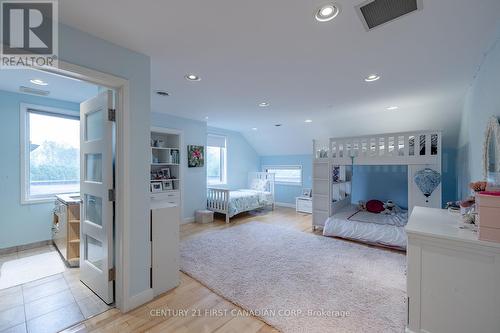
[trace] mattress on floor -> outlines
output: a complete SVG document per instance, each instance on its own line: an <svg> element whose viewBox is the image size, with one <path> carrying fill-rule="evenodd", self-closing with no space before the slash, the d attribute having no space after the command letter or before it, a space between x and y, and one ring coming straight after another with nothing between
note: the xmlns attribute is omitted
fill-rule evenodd
<svg viewBox="0 0 500 333"><path fill-rule="evenodd" d="M408 215L406 211L395 215L377 214L358 210L357 206L348 206L332 216L326 221L323 231L323 235L338 237L355 240L367 243L385 246L400 249L406 249L407 243L407 237L404 228L408 219Z"/></svg>

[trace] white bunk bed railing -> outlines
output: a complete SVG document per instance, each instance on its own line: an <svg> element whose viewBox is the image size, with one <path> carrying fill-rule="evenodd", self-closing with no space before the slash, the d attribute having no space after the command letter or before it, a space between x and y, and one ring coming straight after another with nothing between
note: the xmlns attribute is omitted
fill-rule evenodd
<svg viewBox="0 0 500 333"><path fill-rule="evenodd" d="M441 131L416 131L414 132L406 132L364 136L358 137L332 138L328 140L313 140L314 155L317 160L331 160L334 164L343 165L350 165L353 157L355 164L362 165L407 164L436 164L440 163L441 153Z"/></svg>

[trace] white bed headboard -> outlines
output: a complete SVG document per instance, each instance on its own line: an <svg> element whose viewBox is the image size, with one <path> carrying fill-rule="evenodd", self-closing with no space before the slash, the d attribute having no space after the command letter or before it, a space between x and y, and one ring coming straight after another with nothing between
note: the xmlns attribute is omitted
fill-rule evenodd
<svg viewBox="0 0 500 333"><path fill-rule="evenodd" d="M248 175L248 186L249 188L252 183L253 179L258 179L267 180L269 185L268 191L272 193L274 199L275 187L275 175L274 173L262 172L250 172Z"/></svg>

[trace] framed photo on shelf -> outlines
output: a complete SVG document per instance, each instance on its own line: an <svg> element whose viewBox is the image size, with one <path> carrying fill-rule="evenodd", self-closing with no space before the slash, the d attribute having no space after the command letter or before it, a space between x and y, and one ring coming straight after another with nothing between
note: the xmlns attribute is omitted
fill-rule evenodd
<svg viewBox="0 0 500 333"><path fill-rule="evenodd" d="M171 181L166 181L168 182L163 182L163 189L164 191L169 190L173 190L173 182Z"/></svg>
<svg viewBox="0 0 500 333"><path fill-rule="evenodd" d="M163 179L170 179L171 177L171 175L170 168L164 168L162 169L161 170Z"/></svg>
<svg viewBox="0 0 500 333"><path fill-rule="evenodd" d="M152 182L151 185L151 192L155 193L158 192L162 192L163 188L162 187L162 183L160 182Z"/></svg>

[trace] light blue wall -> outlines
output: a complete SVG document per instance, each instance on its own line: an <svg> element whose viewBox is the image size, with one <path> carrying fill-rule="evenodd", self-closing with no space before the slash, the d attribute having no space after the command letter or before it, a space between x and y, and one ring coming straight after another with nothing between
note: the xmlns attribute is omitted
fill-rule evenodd
<svg viewBox="0 0 500 333"><path fill-rule="evenodd" d="M0 248L3 248L32 243L51 239L52 211L54 203L47 203L21 205L20 170L20 103L26 103L71 110L79 115L79 104L61 101L47 98L9 92L0 91L0 136L2 161L0 165L0 210L2 214L0 221Z"/></svg>
<svg viewBox="0 0 500 333"><path fill-rule="evenodd" d="M392 200L398 205L403 208L408 208L408 184L407 165L374 166L370 165L368 166L354 166L352 188L352 202L357 204L359 200L367 201L373 199L383 201Z"/></svg>
<svg viewBox="0 0 500 333"><path fill-rule="evenodd" d="M181 165L183 172L183 179L184 191L182 191L183 211L183 216L185 220L193 217L195 210L206 208L206 167L200 168L187 168L187 145L206 145L207 131L207 126L205 122L197 121L174 116L162 113L151 113L151 126L181 130L183 133L184 145L181 152L182 158Z"/></svg>
<svg viewBox="0 0 500 333"><path fill-rule="evenodd" d="M484 135L489 117L494 116L500 119L500 29L499 27L496 39L486 55L479 71L467 95L462 116L462 122L459 142L458 161L459 192L462 198L466 197L469 194L468 183L472 181L484 180L482 168L482 155L483 151Z"/></svg>
<svg viewBox="0 0 500 333"><path fill-rule="evenodd" d="M127 137L119 137L118 140L126 140L126 150L123 157L124 161L123 170L130 183L130 187L126 193L119 193L123 196L126 209L125 219L127 235L126 241L127 247L122 250L129 253L130 259L124 266L129 288L127 294L132 297L144 291L149 289L150 248L149 235L149 209L150 205L149 192L149 151L151 98L150 79L151 72L150 57L115 45L104 40L61 24L59 30L59 58L68 62L127 79L129 83L129 94L130 113L126 118L119 112L117 116L123 124L123 133L127 133Z"/></svg>
<svg viewBox="0 0 500 333"><path fill-rule="evenodd" d="M388 200L393 200L399 205L403 207L408 207L408 202L407 193L408 189L407 170L406 166L356 166L354 171L355 173L353 183L353 202L355 203L360 200L378 199L383 201ZM260 156L261 171L265 165L301 165L303 169L303 186L276 185L275 192L275 198L276 202L294 205L296 197L302 195L302 188L312 188L312 155L281 155L279 156ZM455 167L456 159L456 149L444 149L443 154L443 192L442 196L443 200L443 204L449 201L457 200L457 179Z"/></svg>
<svg viewBox="0 0 500 333"><path fill-rule="evenodd" d="M311 189L312 185L312 155L283 155L279 156L261 156L260 161L262 171L265 166L280 165L302 165L302 172L303 182L302 186L286 185L275 185L275 201L278 203L282 203L295 205L295 200L297 196L301 196L303 188L307 188Z"/></svg>
<svg viewBox="0 0 500 333"><path fill-rule="evenodd" d="M209 127L207 131L212 134L216 134L226 136L227 154L227 186L220 186L230 189L235 189L248 188L248 173L259 171L260 167L260 160L258 155L254 149L241 134L242 133L210 127Z"/></svg>

